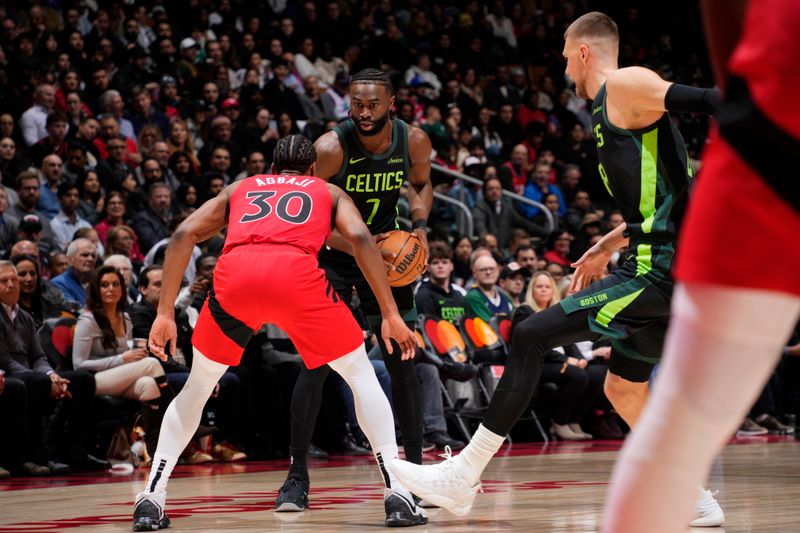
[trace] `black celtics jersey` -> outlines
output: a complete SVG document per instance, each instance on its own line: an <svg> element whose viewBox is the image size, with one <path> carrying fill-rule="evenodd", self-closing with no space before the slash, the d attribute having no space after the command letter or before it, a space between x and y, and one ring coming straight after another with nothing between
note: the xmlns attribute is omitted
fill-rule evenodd
<svg viewBox="0 0 800 533"><path fill-rule="evenodd" d="M338 174L328 181L343 189L351 197L372 234L376 234L397 229L396 219L397 213L396 208L401 188L410 175L411 163L408 150L408 133L406 125L402 120L391 119L392 133L392 143L385 153L375 154L366 150L359 141L354 123L349 119L334 127L343 148L343 164Z"/></svg>
<svg viewBox="0 0 800 533"><path fill-rule="evenodd" d="M592 128L599 154L599 173L606 187L615 200L627 225L627 233L630 237L630 254L635 255L638 276L654 272L659 277L668 272L674 253L674 246L680 224L686 209L692 172L684 142L668 113L664 113L658 121L643 129L627 130L616 127L609 122L606 109L606 87L604 83L599 90L592 105Z"/></svg>

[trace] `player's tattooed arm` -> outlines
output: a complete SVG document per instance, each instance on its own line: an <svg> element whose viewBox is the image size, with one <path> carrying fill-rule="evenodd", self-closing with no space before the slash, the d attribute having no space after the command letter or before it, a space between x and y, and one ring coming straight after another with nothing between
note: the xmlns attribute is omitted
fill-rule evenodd
<svg viewBox="0 0 800 533"><path fill-rule="evenodd" d="M433 190L430 178L431 164L430 160L432 147L430 139L425 132L418 128L409 126L408 142L409 146L409 154L412 163L407 196L412 222L426 222L432 207L433 199ZM412 230L421 240L426 251L426 257L428 257L428 248L427 235L425 227L416 227Z"/></svg>
<svg viewBox="0 0 800 533"><path fill-rule="evenodd" d="M315 143L315 148L317 152L317 157L315 175L316 176L327 181L338 174L343 164L343 150L340 142L338 136L335 131L330 131L320 137Z"/></svg>

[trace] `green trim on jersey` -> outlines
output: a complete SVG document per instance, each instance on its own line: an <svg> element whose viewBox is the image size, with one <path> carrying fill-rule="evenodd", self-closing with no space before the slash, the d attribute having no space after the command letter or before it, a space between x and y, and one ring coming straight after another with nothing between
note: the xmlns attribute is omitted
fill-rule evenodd
<svg viewBox="0 0 800 533"><path fill-rule="evenodd" d="M626 233L630 238L629 254L637 259L637 271L670 270L672 253L680 222L686 210L691 173L685 144L668 113L663 113L655 122L644 128L629 130L615 126L608 120L606 84L602 84L592 105L592 133L596 140L599 159L599 171L604 184L615 200L627 225Z"/></svg>
<svg viewBox="0 0 800 533"><path fill-rule="evenodd" d="M603 306L598 312L595 320L598 324L607 328L614 317L627 307L643 292L644 288L642 288L632 293L617 299Z"/></svg>
<svg viewBox="0 0 800 533"><path fill-rule="evenodd" d="M652 245L646 244L639 244L636 250L637 270L636 277L648 274L652 269Z"/></svg>
<svg viewBox="0 0 800 533"><path fill-rule="evenodd" d="M639 209L644 220L642 223L642 231L649 234L652 230L656 212L656 196L659 179L657 166L658 162L658 127L642 135L641 152L641 192L639 204Z"/></svg>

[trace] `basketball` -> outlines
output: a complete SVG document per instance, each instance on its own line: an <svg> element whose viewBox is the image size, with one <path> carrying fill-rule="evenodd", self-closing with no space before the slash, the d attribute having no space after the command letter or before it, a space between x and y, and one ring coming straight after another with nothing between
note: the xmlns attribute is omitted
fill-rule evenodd
<svg viewBox="0 0 800 533"><path fill-rule="evenodd" d="M391 287L400 287L408 285L414 282L423 274L426 263L426 255L424 247L421 241L415 234L400 230L389 231L389 236L378 243L379 249L389 251L397 255L392 264L394 268L388 272L388 280Z"/></svg>

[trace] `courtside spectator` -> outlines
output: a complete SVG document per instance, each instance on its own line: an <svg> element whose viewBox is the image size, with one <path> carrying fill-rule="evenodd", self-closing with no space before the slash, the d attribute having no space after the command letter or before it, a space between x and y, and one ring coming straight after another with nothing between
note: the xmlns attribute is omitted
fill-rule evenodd
<svg viewBox="0 0 800 533"><path fill-rule="evenodd" d="M96 245L87 239L76 239L69 244L66 254L70 266L67 271L51 280L53 284L61 291L67 301L77 302L82 307L86 302L86 294L85 289L93 272L97 255Z"/></svg>

